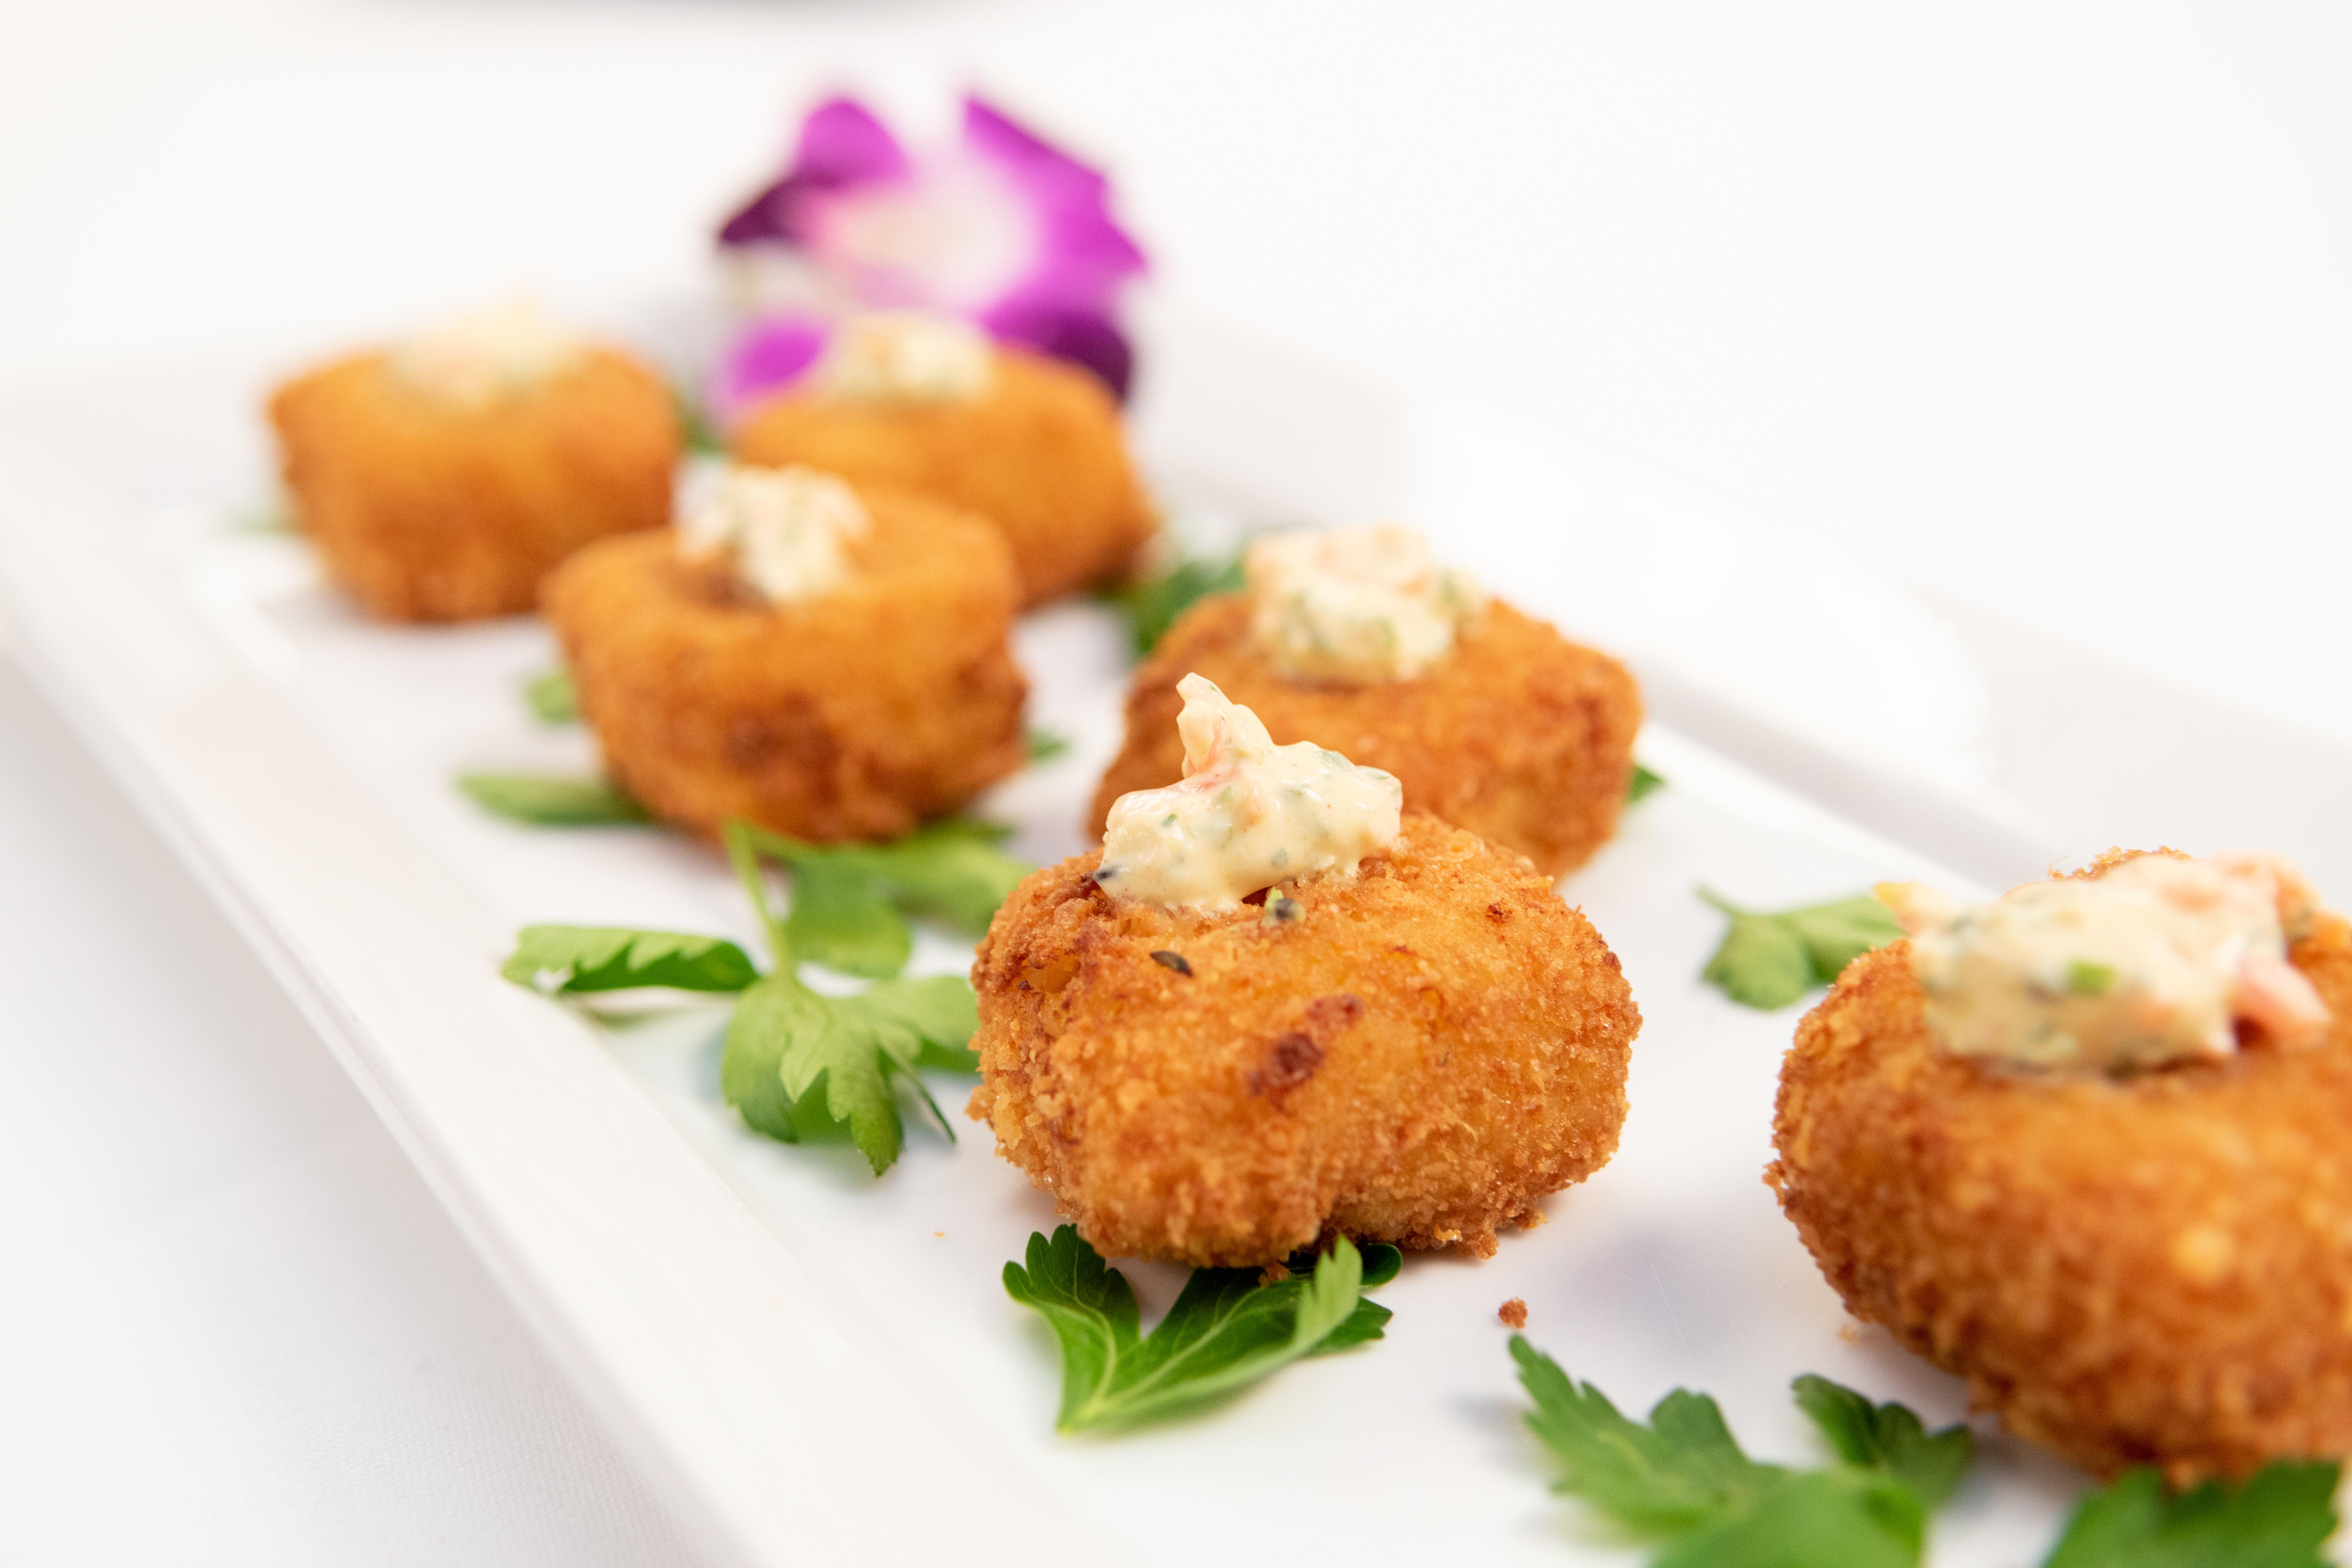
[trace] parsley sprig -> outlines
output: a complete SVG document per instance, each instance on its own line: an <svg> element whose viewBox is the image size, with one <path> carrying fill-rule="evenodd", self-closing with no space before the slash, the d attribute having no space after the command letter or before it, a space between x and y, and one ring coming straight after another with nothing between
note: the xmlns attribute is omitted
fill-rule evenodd
<svg viewBox="0 0 2352 1568"><path fill-rule="evenodd" d="M1003 1279L1009 1296L1043 1314L1060 1343L1064 1376L1057 1427L1065 1433L1095 1427L1129 1427L1194 1408L1237 1391L1297 1359L1333 1352L1381 1338L1391 1312L1360 1294L1394 1278L1402 1259L1395 1247L1373 1243L1361 1253L1343 1237L1307 1268L1268 1284L1255 1268L1196 1268L1165 1318L1144 1336L1132 1288L1070 1226L1063 1226L1051 1237L1032 1234L1024 1265L1008 1262Z"/></svg>
<svg viewBox="0 0 2352 1568"><path fill-rule="evenodd" d="M1138 657L1148 657L1177 619L1201 599L1213 595L1237 591L1244 585L1242 555L1237 552L1219 556L1181 558L1138 578L1105 595L1128 621L1134 651Z"/></svg>
<svg viewBox="0 0 2352 1568"><path fill-rule="evenodd" d="M2227 1563L2231 1568L2326 1568L2321 1549L2338 1525L2333 1501L2340 1477L2338 1464L2281 1462L2269 1466L2238 1487L2212 1480L2185 1493L2168 1494L2157 1470L2137 1469L2082 1500L2043 1568L2200 1568Z"/></svg>
<svg viewBox="0 0 2352 1568"><path fill-rule="evenodd" d="M1712 1398L1677 1388L1654 1405L1645 1425L1622 1415L1593 1385L1579 1383L1521 1336L1513 1335L1509 1348L1535 1407L1526 1419L1562 1468L1559 1489L1577 1495L1637 1533L1662 1542L1652 1568L1734 1564L1777 1568L1833 1563L1844 1568L1913 1568L1920 1561L1928 1519L1955 1489L1972 1459L1972 1437L1964 1426L1927 1434L1913 1413L1899 1405L1874 1405L1861 1394L1815 1376L1797 1380L1797 1400L1838 1455L1831 1466L1801 1470L1756 1461L1743 1452Z"/></svg>
<svg viewBox="0 0 2352 1568"><path fill-rule="evenodd" d="M655 987L736 995L719 1068L722 1093L754 1130L788 1143L845 1132L878 1176L904 1148L899 1089L919 1098L951 1142L955 1130L920 1079L923 1069L974 1071L978 1062L967 1045L979 1022L971 987L961 976L899 977L911 945L903 910L919 908L967 930L983 926L1023 868L995 847L996 830L971 824L943 824L887 845L818 847L735 822L724 830L728 851L757 916L773 963L763 974L741 946L723 939L674 932L549 925L524 928L500 973L509 981L553 994L580 994ZM873 977L877 983L851 996L814 991L799 976L803 961ZM794 889L789 913L779 915L770 902L765 868L770 858L792 867Z"/></svg>
<svg viewBox="0 0 2352 1568"><path fill-rule="evenodd" d="M581 716L576 688L569 670L559 665L528 678L520 688L526 706L541 723L552 727L575 723Z"/></svg>
<svg viewBox="0 0 2352 1568"><path fill-rule="evenodd" d="M1870 894L1776 912L1746 910L1702 886L1697 895L1730 918L1726 935L1705 968L1702 978L1722 989L1734 1002L1760 1010L1775 1010L1799 1000L1815 986L1832 984L1853 959L1905 934L1885 904Z"/></svg>
<svg viewBox="0 0 2352 1568"><path fill-rule="evenodd" d="M652 821L647 809L608 780L554 774L471 773L459 776L458 786L486 810L515 821L535 826L556 826L635 825Z"/></svg>

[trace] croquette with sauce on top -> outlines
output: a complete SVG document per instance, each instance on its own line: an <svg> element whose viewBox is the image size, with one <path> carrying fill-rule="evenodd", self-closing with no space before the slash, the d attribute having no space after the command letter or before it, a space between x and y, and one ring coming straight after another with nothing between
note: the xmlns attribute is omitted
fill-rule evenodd
<svg viewBox="0 0 2352 1568"><path fill-rule="evenodd" d="M2352 923L2320 909L2293 868L2269 857L2190 858L2114 852L2078 876L2030 884L1973 908L1916 885L1882 889L1911 936L1855 961L1801 1025L1782 1068L1769 1184L1847 1309L1969 1383L1973 1400L2016 1431L2105 1475L2137 1465L2161 1465L2175 1482L2249 1473L2270 1460L2352 1454Z"/></svg>
<svg viewBox="0 0 2352 1568"><path fill-rule="evenodd" d="M544 576L578 547L605 535L656 528L667 522L681 438L671 394L658 375L625 354L582 341L524 300L433 327L387 350L344 358L288 382L269 400L286 489L298 523L317 546L328 574L375 618L397 621L450 621L530 611Z"/></svg>
<svg viewBox="0 0 2352 1568"><path fill-rule="evenodd" d="M813 841L890 838L956 808L1023 763L1022 709L1026 689L1007 641L1019 598L1009 554L997 531L972 515L907 491L851 485L809 470L737 467L725 470L680 529L608 541L580 553L550 582L546 607L614 778L657 816L708 834L733 816Z"/></svg>
<svg viewBox="0 0 2352 1568"><path fill-rule="evenodd" d="M1127 452L1118 405L1108 389L1087 370L1019 348L992 343L980 331L953 319L913 311L884 311L845 321L810 379L754 406L731 437L734 453L747 463L814 466L852 480L909 489L981 515L1001 529L1011 548L1026 605L1034 605L1128 574L1156 523Z"/></svg>
<svg viewBox="0 0 2352 1568"><path fill-rule="evenodd" d="M973 967L983 1080L971 1109L993 1126L1002 1155L1028 1172L1100 1252L1221 1266L1268 1265L1328 1235L1491 1254L1498 1226L1538 1223L1542 1199L1597 1171L1613 1152L1626 1109L1625 1077L1640 1016L1614 954L1523 858L1401 804L1395 779L1311 744L1276 747L1256 718L1196 675L1182 682L1187 773L1181 783L1118 802L1105 848L1033 874L1000 910Z"/></svg>
<svg viewBox="0 0 2352 1568"><path fill-rule="evenodd" d="M1246 553L1247 590L1204 599L1180 619L1134 677L1127 705L1127 741L1099 785L1091 816L1097 832L1120 795L1175 781L1183 763L1175 731L1180 677L1197 670L1257 714L1278 742L1314 741L1399 777L1407 802L1527 857L1553 877L1580 866L1613 831L1633 770L1633 746L1642 715L1638 689L1622 664L1482 594L1467 579L1432 562L1423 540L1408 529L1391 527L1265 535Z"/></svg>

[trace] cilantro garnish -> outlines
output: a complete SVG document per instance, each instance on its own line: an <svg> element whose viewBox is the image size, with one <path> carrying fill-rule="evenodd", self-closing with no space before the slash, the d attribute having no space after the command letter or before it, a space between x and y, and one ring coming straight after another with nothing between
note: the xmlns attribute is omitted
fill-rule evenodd
<svg viewBox="0 0 2352 1568"><path fill-rule="evenodd" d="M1070 1226L1063 1226L1049 1238L1033 1233L1024 1265L1008 1262L1003 1279L1009 1296L1043 1314L1061 1344L1064 1378L1057 1427L1066 1433L1097 1426L1129 1427L1199 1406L1255 1382L1294 1360L1343 1350L1382 1337L1390 1310L1361 1298L1361 1291L1393 1279L1402 1259L1394 1247L1371 1243L1361 1255L1345 1237L1302 1271L1268 1284L1255 1268L1196 1268L1169 1312L1147 1337L1140 1332L1139 1310L1130 1287Z"/></svg>
<svg viewBox="0 0 2352 1568"><path fill-rule="evenodd" d="M1241 554L1236 552L1220 557L1186 558L1133 581L1106 595L1129 621L1134 650L1139 657L1148 657L1177 619L1196 602L1208 595L1239 590L1244 584Z"/></svg>
<svg viewBox="0 0 2352 1568"><path fill-rule="evenodd" d="M2211 1480L2184 1494L2167 1495L2158 1471L2137 1469L2083 1499L2042 1568L2200 1568L2226 1563L2231 1568L2326 1568L2320 1548L2337 1528L2333 1500L2339 1480L2338 1464L2281 1462L2268 1466L2239 1487Z"/></svg>
<svg viewBox="0 0 2352 1568"><path fill-rule="evenodd" d="M1630 779L1624 802L1628 805L1638 802L1666 784L1666 780L1645 765L1636 763Z"/></svg>
<svg viewBox="0 0 2352 1568"><path fill-rule="evenodd" d="M651 819L646 808L606 780L537 773L475 773L460 775L457 785L483 807L499 816L534 826L600 826L645 823Z"/></svg>
<svg viewBox="0 0 2352 1568"><path fill-rule="evenodd" d="M552 727L575 723L580 717L576 689L570 672L559 665L530 678L520 686L524 701L540 722Z"/></svg>
<svg viewBox="0 0 2352 1568"><path fill-rule="evenodd" d="M1701 886L1697 895L1731 918L1727 933L1703 972L1703 979L1720 987L1734 1002L1762 1010L1777 1009L1801 999L1811 987L1832 984L1853 959L1905 934L1892 914L1873 894L1772 913L1742 910Z"/></svg>
<svg viewBox="0 0 2352 1568"><path fill-rule="evenodd" d="M736 994L720 1066L721 1092L754 1130L784 1142L846 1134L879 1175L898 1158L905 1140L898 1090L908 1089L926 1105L951 1142L956 1131L920 1079L921 1069L977 1070L968 1042L979 1025L974 997L962 977L896 978L911 945L898 903L920 907L966 924L987 922L990 892L1021 873L993 845L994 830L971 824L943 824L887 846L817 847L730 821L725 841L775 962L764 975L740 945L723 939L672 932L545 925L525 928L500 973L509 981L551 994L574 994L656 987ZM882 977L860 994L835 997L809 989L797 972L804 960ZM793 902L788 916L777 916L769 904L763 854L793 866Z"/></svg>
<svg viewBox="0 0 2352 1568"><path fill-rule="evenodd" d="M1032 764L1039 764L1059 758L1070 751L1072 743L1066 737L1055 732L1032 728L1024 731L1024 744L1027 762Z"/></svg>
<svg viewBox="0 0 2352 1568"><path fill-rule="evenodd" d="M1913 1568L1920 1560L1928 1516L1948 1498L1972 1458L1972 1439L1965 1426L1927 1435L1913 1414L1899 1405L1874 1405L1860 1394L1814 1376L1797 1380L1798 1403L1821 1428L1838 1456L1828 1467L1801 1470L1755 1461L1743 1452L1711 1397L1676 1389L1657 1403L1645 1425L1627 1418L1591 1384L1579 1383L1516 1333L1509 1343L1523 1384L1536 1404L1527 1421L1562 1468L1559 1489L1580 1496L1628 1528L1663 1542L1652 1568L1737 1564L1758 1568Z"/></svg>

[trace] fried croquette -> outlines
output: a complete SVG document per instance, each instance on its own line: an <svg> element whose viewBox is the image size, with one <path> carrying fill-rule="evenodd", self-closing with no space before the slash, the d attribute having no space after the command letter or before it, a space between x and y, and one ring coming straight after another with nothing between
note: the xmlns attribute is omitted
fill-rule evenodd
<svg viewBox="0 0 2352 1568"><path fill-rule="evenodd" d="M1019 595L1009 553L995 529L971 514L901 490L861 489L868 528L846 545L853 572L837 588L805 601L771 605L741 584L723 561L688 559L670 530L604 542L580 552L548 583L545 610L564 647L584 718L593 726L614 779L657 816L709 834L733 816L813 841L890 838L955 808L1024 763L1021 712L1027 688L1007 642Z"/></svg>
<svg viewBox="0 0 2352 1568"><path fill-rule="evenodd" d="M2235 1054L2126 1074L2000 1068L1941 1049L1930 1033L1906 941L1858 959L1801 1024L1783 1068L1774 1128L1779 1158L1766 1176L1824 1274L1855 1316L1885 1325L1908 1347L1968 1380L1975 1405L2099 1474L2154 1463L2180 1483L2209 1475L2242 1476L2271 1459L2352 1454L2352 925L2323 914L2288 958L2326 1001L2334 1020L2318 1042L2289 1049L2252 1031Z"/></svg>
<svg viewBox="0 0 2352 1568"><path fill-rule="evenodd" d="M481 405L449 401L413 385L383 353L348 357L279 387L268 406L280 448L283 479L299 525L318 547L328 574L377 619L420 622L457 620L530 611L545 576L578 547L603 536L659 527L667 521L681 439L672 395L657 375L620 353L589 348L564 372L526 393Z"/></svg>
<svg viewBox="0 0 2352 1568"><path fill-rule="evenodd" d="M1028 1172L1100 1252L1221 1266L1267 1265L1328 1235L1491 1255L1498 1225L1539 1221L1539 1200L1598 1170L1613 1153L1623 1118L1630 1047L1642 1021L1617 960L1593 928L1519 858L1423 813L1407 813L1397 841L1364 859L1355 877L1326 872L1289 886L1286 921L1253 904L1211 912L1114 898L1094 879L1098 851L1040 870L1020 885L998 914L973 965L982 1079L970 1113L992 1124L1002 1155Z"/></svg>
<svg viewBox="0 0 2352 1568"><path fill-rule="evenodd" d="M1633 771L1633 743L1643 717L1639 692L1630 674L1612 658L1568 641L1549 625L1494 601L1463 627L1453 654L1421 677L1362 686L1304 682L1277 674L1252 637L1250 597L1238 593L1205 598L1179 620L1136 673L1127 703L1127 741L1097 790L1090 823L1099 834L1114 800L1130 791L1172 784L1182 773L1182 747L1174 721L1183 703L1175 685L1186 673L1200 672L1260 717L1277 743L1311 741L1396 775L1407 803L1526 856L1554 878L1584 862L1612 834Z"/></svg>
<svg viewBox="0 0 2352 1568"><path fill-rule="evenodd" d="M893 403L835 398L817 386L786 393L755 406L731 439L741 461L768 466L800 464L840 474L854 483L880 483L914 489L982 515L1002 530L1012 550L1026 605L1034 605L1128 573L1154 528L1153 517L1127 454L1117 404L1090 374L1044 356L999 345L986 392L971 400Z"/></svg>

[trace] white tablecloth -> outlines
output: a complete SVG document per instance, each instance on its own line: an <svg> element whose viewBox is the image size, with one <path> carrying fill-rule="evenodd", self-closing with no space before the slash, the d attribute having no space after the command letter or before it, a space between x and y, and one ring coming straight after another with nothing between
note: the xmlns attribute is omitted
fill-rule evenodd
<svg viewBox="0 0 2352 1568"><path fill-rule="evenodd" d="M804 96L829 82L869 89L910 123L944 122L953 86L972 81L1112 163L1164 283L1195 307L1379 378L1434 384L1535 427L1662 472L1798 548L1843 550L1944 596L2345 742L2352 741L2352 20L2328 7L1996 5L1918 14L1857 5L1629 7L1387 0L723 4L0 2L0 387L35 388L102 370L262 344L289 359L523 285L587 300L692 277L712 217L763 175ZM521 1329L367 1110L237 940L12 669L0 665L0 960L9 1018L0 1121L0 1223L11 1263L0 1321L0 1561L35 1563L659 1563L689 1560L677 1534Z"/></svg>

